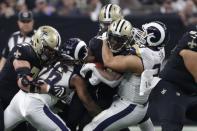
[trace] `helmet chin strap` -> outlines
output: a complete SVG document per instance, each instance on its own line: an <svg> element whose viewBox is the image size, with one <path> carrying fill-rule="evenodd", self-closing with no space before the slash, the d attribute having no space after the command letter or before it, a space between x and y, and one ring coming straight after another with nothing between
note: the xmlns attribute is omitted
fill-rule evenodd
<svg viewBox="0 0 197 131"><path fill-rule="evenodd" d="M126 42L122 44L122 46L115 50L114 50L108 40L108 45L112 53L119 53L124 46L125 46L128 41L126 41Z"/></svg>

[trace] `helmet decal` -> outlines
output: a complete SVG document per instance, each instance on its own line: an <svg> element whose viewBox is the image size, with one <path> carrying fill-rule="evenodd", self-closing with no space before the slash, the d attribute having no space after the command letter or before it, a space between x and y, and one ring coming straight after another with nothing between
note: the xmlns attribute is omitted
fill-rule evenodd
<svg viewBox="0 0 197 131"><path fill-rule="evenodd" d="M150 46L156 46L160 44L164 41L165 37L165 31L163 27L159 24L155 22L151 22L151 23L143 25L142 27L145 31L146 30L150 27L152 26L153 27L157 28L159 30L160 34L160 39L157 41L153 43L151 40L151 39L156 37L155 36L154 34L149 34L151 35L147 36L147 42L149 45Z"/></svg>

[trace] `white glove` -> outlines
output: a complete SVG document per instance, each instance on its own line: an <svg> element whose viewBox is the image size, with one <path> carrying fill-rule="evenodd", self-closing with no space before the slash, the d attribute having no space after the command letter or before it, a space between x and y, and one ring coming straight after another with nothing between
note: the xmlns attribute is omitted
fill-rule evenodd
<svg viewBox="0 0 197 131"><path fill-rule="evenodd" d="M92 71L92 75L90 79L89 77L89 83L90 81L91 85L96 85L100 83L100 81L98 77L96 75L94 71L96 68L95 69L96 65L93 63L88 63L86 64L81 68L80 73L82 76L82 77L86 78L85 77L88 71Z"/></svg>
<svg viewBox="0 0 197 131"><path fill-rule="evenodd" d="M108 38L107 32L105 32L97 38L99 38L99 39L103 40L107 40Z"/></svg>
<svg viewBox="0 0 197 131"><path fill-rule="evenodd" d="M113 88L114 87L115 87L119 84L122 79L122 76L120 79L116 80L109 80L105 78L101 75L96 67L97 66L93 63L87 63L89 64L85 64L80 71L80 74L84 77L85 77L88 71L92 71L92 75L89 79L89 81L92 85L96 85L100 83L101 82L102 82Z"/></svg>
<svg viewBox="0 0 197 131"><path fill-rule="evenodd" d="M92 72L92 75L90 79L89 77L89 82L92 83L90 84L94 86L99 84L101 82L99 78L95 73L96 72Z"/></svg>
<svg viewBox="0 0 197 131"><path fill-rule="evenodd" d="M81 76L85 78L86 75L88 71L93 71L93 67L94 69L96 65L93 63L89 63L85 64L81 69L80 72Z"/></svg>

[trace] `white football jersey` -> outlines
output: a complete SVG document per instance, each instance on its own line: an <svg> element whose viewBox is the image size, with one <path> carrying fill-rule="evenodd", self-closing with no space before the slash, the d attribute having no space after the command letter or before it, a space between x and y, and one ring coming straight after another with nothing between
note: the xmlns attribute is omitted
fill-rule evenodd
<svg viewBox="0 0 197 131"><path fill-rule="evenodd" d="M73 69L74 71L73 67L68 66L68 71L66 72L64 72L62 66L61 68L60 62L57 62L53 67L47 68L43 68L39 74L38 77L46 82L51 86L58 85L56 86L61 86L65 87L66 92L66 96L63 101L70 102L74 94L74 90L69 87L69 81L72 75ZM58 98L49 94L43 94L33 93L29 93L29 95L35 98L39 99L49 106L52 106L57 102Z"/></svg>
<svg viewBox="0 0 197 131"><path fill-rule="evenodd" d="M123 79L120 84L118 93L120 96L121 97L127 99L132 102L138 104L143 104L147 102L150 92L146 92L144 95L140 95L140 90L141 76L134 74L136 73L129 72L127 72L123 74ZM134 47L136 51L136 54L141 58L144 68L144 70L151 70L149 69L155 70L156 74L155 72L154 76L157 76L160 70L160 66L161 66L163 59L164 61L165 53L164 48L160 49L159 51L155 51L150 49L146 47L140 47L136 45Z"/></svg>

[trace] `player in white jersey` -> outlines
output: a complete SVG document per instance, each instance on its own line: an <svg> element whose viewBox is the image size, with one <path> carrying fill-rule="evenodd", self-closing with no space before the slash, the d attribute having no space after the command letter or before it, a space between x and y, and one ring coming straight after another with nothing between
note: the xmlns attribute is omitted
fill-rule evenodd
<svg viewBox="0 0 197 131"><path fill-rule="evenodd" d="M60 98L66 102L70 102L75 91L84 105L90 113L95 114L99 111L99 109L87 92L86 88L86 84L84 82L79 76L75 74L74 69L74 65L82 62L86 58L87 54L87 47L84 41L77 38L72 38L62 45L61 50L61 55L59 55L60 59L53 64L49 66L42 69L37 78L32 81L26 80L25 83L35 87L33 94L27 87L26 92L22 90L26 90L24 89L19 91L12 100L10 104L6 109L4 113L5 117L5 131L11 130L18 124L23 121L29 121L33 126L39 130L46 131L71 131L62 120L59 116L52 111L54 106Z"/></svg>
<svg viewBox="0 0 197 131"><path fill-rule="evenodd" d="M122 19L123 20L118 20L112 23L108 31L108 39L103 41L102 54L105 66L110 68L118 72L123 73L123 79L120 84L119 87L118 95L112 104L111 107L105 110L95 117L84 129L84 131L118 131L126 127L139 124L142 131L154 131L153 125L150 119L145 119L148 107L148 98L152 88L158 81L155 76L158 74L160 65L163 60L165 55L163 45L165 42L167 37L166 30L165 26L161 23L157 22L153 22L146 24L142 26L143 32L138 29L133 29L132 25L126 20ZM111 50L115 50L117 51L121 50L123 46L128 46L129 40L132 36L136 44L132 47L133 51L129 54L125 56L113 56ZM132 34L131 29L133 32Z"/></svg>

